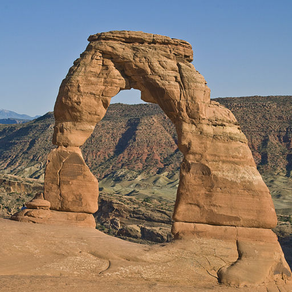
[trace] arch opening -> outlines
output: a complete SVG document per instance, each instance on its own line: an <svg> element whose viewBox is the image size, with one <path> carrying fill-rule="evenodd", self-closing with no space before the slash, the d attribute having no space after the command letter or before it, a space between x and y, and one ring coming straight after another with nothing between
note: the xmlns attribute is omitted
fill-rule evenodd
<svg viewBox="0 0 292 292"><path fill-rule="evenodd" d="M111 102L111 104L121 103L126 104L146 104L146 102L141 99L141 94L140 90L134 89L132 88L128 90L125 89L120 91L119 93L112 97Z"/></svg>
<svg viewBox="0 0 292 292"><path fill-rule="evenodd" d="M175 128L170 120L163 112L158 105L144 102L144 104L130 104L113 103L114 96L104 118L97 124L92 134L81 148L83 153L84 160L93 174L99 179L99 210L94 214L98 229L108 234L132 241L143 243L158 243L171 241L171 227L172 217L179 177L179 166L183 156L177 147L177 137ZM119 101L126 100L126 95L122 97ZM141 92L134 90L136 96ZM125 93L131 92L125 89Z"/></svg>

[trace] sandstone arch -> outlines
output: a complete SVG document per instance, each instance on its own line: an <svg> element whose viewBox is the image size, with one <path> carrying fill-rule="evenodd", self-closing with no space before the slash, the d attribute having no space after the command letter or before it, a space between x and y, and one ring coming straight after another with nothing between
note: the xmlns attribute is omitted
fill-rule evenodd
<svg viewBox="0 0 292 292"><path fill-rule="evenodd" d="M122 31L97 34L89 37L90 43L85 51L70 69L68 74L61 84L54 111L56 123L53 143L60 147L80 147L91 134L95 126L104 116L112 98L121 90L133 88L141 91L141 98L147 102L157 103L176 126L179 150L185 155L181 170L181 176L174 216L174 221L219 225L264 228L273 228L276 224L276 217L270 194L256 169L247 141L232 113L217 103L210 101L210 91L203 76L189 63L193 60L191 47L187 42L162 36L137 32ZM56 194L46 187L45 197L52 202ZM83 211L72 208L66 206L65 211ZM52 203L52 209L63 209ZM48 170L47 172L46 186L48 185ZM85 212L93 211L86 208Z"/></svg>
<svg viewBox="0 0 292 292"><path fill-rule="evenodd" d="M215 102L210 101L210 91L203 76L192 66L193 54L191 45L184 41L147 33L124 31L114 31L90 36L88 47L74 63L61 85L54 109L55 119L55 128L53 143L59 147L50 153L46 170L44 198L51 203L51 209L63 212L68 220L73 218L77 223L94 226L92 214L97 210L98 182L90 172L83 159L79 148L91 134L95 126L104 116L112 98L121 90L133 88L140 90L142 100L158 104L175 125L178 136L178 146L184 157L181 167L179 184L173 218L174 222L172 230L176 238L209 237L233 241L237 243L239 257L236 264L221 269L218 274L221 281L228 284L242 285L246 283L262 282L268 277L274 277L275 271L282 277L289 276L290 272L276 238L271 229L276 226L277 221L274 207L269 191L257 170L245 137L232 113L227 109ZM253 275L258 268L261 272L258 276Z"/></svg>

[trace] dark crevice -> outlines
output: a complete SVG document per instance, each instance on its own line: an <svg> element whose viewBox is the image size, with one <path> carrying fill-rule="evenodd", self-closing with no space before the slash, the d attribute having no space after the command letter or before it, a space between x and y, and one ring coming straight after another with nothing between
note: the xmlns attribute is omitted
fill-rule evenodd
<svg viewBox="0 0 292 292"><path fill-rule="evenodd" d="M140 118L131 118L133 119L129 119L127 123L127 130L123 133L116 146L114 151L114 155L119 155L124 152L128 145L131 140L135 140L137 128L140 122Z"/></svg>
<svg viewBox="0 0 292 292"><path fill-rule="evenodd" d="M291 153L287 155L286 158L287 162L286 169L286 175L287 177L291 177L292 167L292 153Z"/></svg>

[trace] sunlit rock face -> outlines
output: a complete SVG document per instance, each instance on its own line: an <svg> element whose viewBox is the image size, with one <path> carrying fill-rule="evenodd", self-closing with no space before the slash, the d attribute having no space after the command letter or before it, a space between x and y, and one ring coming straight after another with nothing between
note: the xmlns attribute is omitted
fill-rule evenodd
<svg viewBox="0 0 292 292"><path fill-rule="evenodd" d="M174 220L178 222L186 222L265 228L273 228L276 224L276 217L270 194L257 170L245 137L232 113L227 109L217 103L210 101L210 91L203 76L192 66L193 54L191 45L184 41L163 36L139 32L115 31L89 36L89 46L74 63L61 85L55 106L55 123L54 144L66 147L80 147L91 134L95 126L104 116L111 100L120 90L133 88L141 90L141 98L148 102L157 103L176 126L179 150L185 155L181 167L181 175L174 215ZM68 196L65 185L62 191L58 192L61 199ZM51 176L48 163L47 178ZM88 212L88 207L82 211ZM45 191L45 198L49 192Z"/></svg>
<svg viewBox="0 0 292 292"><path fill-rule="evenodd" d="M192 66L193 54L191 45L185 41L148 33L125 31L111 31L90 36L87 48L74 63L61 85L54 109L55 127L53 143L59 147L49 155L45 179L44 199L51 203L51 209L65 212L92 213L97 212L98 184L84 162L79 148L90 136L95 126L104 116L112 98L121 90L134 88L141 91L141 100L158 104L175 125L178 137L178 146L184 157L181 165L180 180L173 217L174 221L173 232L175 238L213 237L223 240L230 240L237 243L239 257L236 264L223 267L218 272L218 278L222 283L239 286L247 284L254 284L279 277L284 278L289 276L290 272L276 238L271 230L277 223L274 207L269 191L256 168L247 140L233 114L227 109L216 102L210 101L210 91L203 76ZM265 255L269 255L269 261L264 260ZM258 254L254 260L253 254ZM262 271L256 274L256 270Z"/></svg>

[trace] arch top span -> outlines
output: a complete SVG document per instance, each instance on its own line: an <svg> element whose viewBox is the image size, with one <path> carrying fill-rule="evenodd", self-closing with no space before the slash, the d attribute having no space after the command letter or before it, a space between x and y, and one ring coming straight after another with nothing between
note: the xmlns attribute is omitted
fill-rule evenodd
<svg viewBox="0 0 292 292"><path fill-rule="evenodd" d="M102 119L111 100L120 90L133 88L141 91L141 99L147 102L157 103L174 123L182 119L190 119L197 120L203 117L204 109L199 105L210 101L210 91L203 76L198 72L190 62L194 59L191 45L185 41L148 33L124 31L111 31L113 32L100 33L89 37L90 42L86 49L74 63L61 85L54 110L56 123L54 139L54 143L58 145L67 145L71 144L82 145L92 131L95 124ZM79 128L83 137L74 143L70 139L70 124L74 129ZM65 139L65 132L69 133Z"/></svg>
<svg viewBox="0 0 292 292"><path fill-rule="evenodd" d="M192 46L186 41L156 34L146 33L139 31L111 31L109 32L105 32L99 33L89 36L88 40L89 42L102 41L113 41L131 44L154 45L163 45L167 46L173 50L169 53L183 58L189 62L193 62L193 53Z"/></svg>

